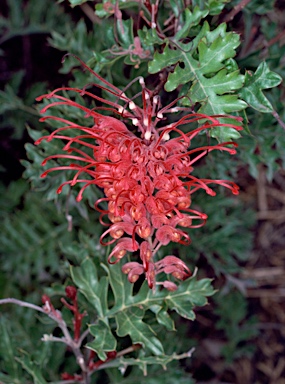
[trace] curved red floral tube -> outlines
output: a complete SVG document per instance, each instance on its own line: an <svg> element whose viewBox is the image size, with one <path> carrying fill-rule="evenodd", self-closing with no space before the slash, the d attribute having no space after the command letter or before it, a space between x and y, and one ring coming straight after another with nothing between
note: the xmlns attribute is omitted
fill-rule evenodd
<svg viewBox="0 0 285 384"><path fill-rule="evenodd" d="M109 263L117 263L128 252L139 252L141 262L129 262L123 266L122 271L127 274L130 282L136 282L140 275L145 275L150 288L160 285L172 291L178 288L171 280L156 281L156 275L163 272L183 281L192 274L183 261L172 255L156 261L158 248L171 242L175 242L188 245L191 241L189 235L181 228L196 228L205 224L208 215L191 209L192 194L201 188L212 197L216 194L209 185L217 184L226 187L234 194L238 194L239 188L235 183L225 180L200 179L191 174L195 163L209 152L216 150L227 152L231 155L236 153L236 143L228 142L191 149L191 140L202 131L208 131L216 127L228 127L241 130L240 117L228 116L233 123L223 123L219 119L226 116L209 116L197 113L185 114L175 122L165 125L167 121L166 114L180 112L180 107L173 107L174 102L162 108L160 98L145 86L143 78L139 78L143 108L139 106L116 87L106 81L81 62L103 85L96 86L117 97L117 102L104 99L83 89L63 87L37 98L38 102L46 99L51 101L40 111L44 114L54 106L63 105L72 107L84 112L87 119L93 118L93 126L81 126L72 121L51 115L43 116L40 121L54 120L63 125L48 135L42 137L34 143L38 144L43 140L51 141L58 138L64 142L63 154L56 154L45 159L43 166L51 159L65 159L73 162L50 168L42 174L42 178L51 172L62 170L74 170L73 178L63 183L58 189L59 194L65 185L73 186L78 183L83 184L76 200L81 201L84 190L92 184L103 189L105 197L95 203L95 208L101 213L100 222L104 225L103 217L107 216L110 222L108 229L103 233L100 239L101 244L106 245L116 243L108 258ZM110 106L98 108L114 113L118 118L104 115L67 98L59 93L67 91L74 92L88 97ZM198 124L197 128L187 132L187 126L194 123ZM107 209L100 208L100 202L107 202Z"/></svg>

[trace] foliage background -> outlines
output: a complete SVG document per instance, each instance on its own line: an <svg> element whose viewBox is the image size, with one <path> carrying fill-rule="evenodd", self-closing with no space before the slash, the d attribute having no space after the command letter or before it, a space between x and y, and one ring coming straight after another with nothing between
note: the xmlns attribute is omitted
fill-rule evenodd
<svg viewBox="0 0 285 384"><path fill-rule="evenodd" d="M282 347L284 314L283 284L284 262L284 170L285 143L284 128L276 121L276 111L281 120L285 121L284 100L284 86L259 94L255 93L254 108L246 110L249 129L239 141L239 154L232 160L225 162L219 154L208 156L199 169L199 174L210 174L216 177L232 177L243 188L239 199L221 193L214 203L202 194L195 203L211 216L207 226L192 234L193 243L190 248L180 248L175 251L193 268L198 265L200 277L215 277L214 285L219 291L210 301L210 305L198 309L196 322L187 322L176 317L176 348L181 351L195 345L196 350L192 358L173 364L165 374L161 368L152 368L144 383L181 382L282 383L285 366ZM104 71L104 55L97 57L106 48L98 37L101 27L97 18L90 19L88 6L94 6L96 2L67 1L5 0L3 4L0 21L0 66L1 70L0 113L1 191L0 206L1 232L0 236L1 254L0 297L14 297L39 304L42 293L47 292L59 303L59 293L63 293L62 285L70 282L69 263L78 264L87 254L97 258L104 255L93 234L100 232L96 213L89 208L96 197L94 191L87 193L85 204L77 205L72 194L66 207L66 195L56 196L52 185L40 183L36 179L40 171L41 153L32 149L31 142L42 128L38 122L38 113L34 98L45 91L75 81L82 86L90 80L79 68L73 68L71 59L61 65L62 54L72 52L88 62L91 51ZM7 372L15 378L14 383L32 382L25 365L26 353L30 353L49 380L58 380L58 371L71 369L74 363L71 356L60 346L41 342L42 333L52 333L53 323L43 323L30 311L22 308L6 307L1 309L1 327L0 350L2 372L0 378L4 383ZM268 65L261 67L265 79L270 77L270 70L284 78L284 37L285 8L282 1L264 1L252 0L228 23L229 29L238 33L242 42L236 58L242 74L254 74L264 59ZM218 11L207 18L211 26L218 26L240 2L229 1L222 12ZM141 381L141 371L134 370L123 379L126 384ZM116 383L120 380L115 371L95 379ZM73 216L73 231L67 231L66 213ZM121 69L126 65L121 57L115 64ZM261 112L261 104L269 109L267 114ZM143 61L138 71L146 69ZM112 28L113 18L106 22ZM112 73L113 80L118 81L116 73ZM130 42L121 41L127 48ZM28 179L32 180L32 191Z"/></svg>

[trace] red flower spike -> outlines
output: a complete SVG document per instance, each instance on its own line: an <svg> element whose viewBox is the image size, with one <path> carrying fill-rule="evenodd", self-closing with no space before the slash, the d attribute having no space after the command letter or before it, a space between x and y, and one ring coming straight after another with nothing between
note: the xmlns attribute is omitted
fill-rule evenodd
<svg viewBox="0 0 285 384"><path fill-rule="evenodd" d="M114 351L107 352L107 357L108 359L112 359L116 358L117 354L117 353L114 349Z"/></svg>
<svg viewBox="0 0 285 384"><path fill-rule="evenodd" d="M74 375L72 375L66 372L65 372L61 374L61 379L64 380L72 380L74 379Z"/></svg>
<svg viewBox="0 0 285 384"><path fill-rule="evenodd" d="M39 101L46 99L51 101L41 111L45 113L55 106L65 105L83 111L85 117L95 122L89 126L81 126L67 118L62 118L50 115L42 117L40 121L53 120L63 125L50 134L37 140L34 144L39 144L43 140L61 139L64 143L63 149L66 153L50 156L42 163L46 164L49 160L58 160L60 164L45 171L42 178L55 171L66 170L74 171L74 177L59 186L58 193L67 185L82 184L76 200L81 201L85 189L93 184L104 190L105 197L95 202L95 207L100 213L100 223L108 228L99 239L102 245L116 244L108 257L108 262L112 264L120 261L127 252L135 252L140 249L140 262L128 263L122 268L131 282L136 281L140 275L145 274L148 284L151 288L160 285L171 291L178 287L170 281L156 282L155 276L160 273L170 274L181 281L189 276L190 272L186 265L173 256L168 256L159 261L155 260L158 249L172 241L187 245L191 242L189 234L176 227L195 228L203 226L207 219L207 215L191 209L192 195L201 188L209 195L215 196L216 192L211 188L214 184L226 187L234 194L238 194L238 186L231 181L223 180L200 179L192 174L195 163L210 152L214 150L224 151L231 155L236 153L237 143L228 142L191 149L191 142L201 131L209 131L215 127L233 128L239 131L241 118L233 116L209 116L198 113L188 113L189 109L175 106L178 99L163 107L159 97L146 87L143 78L138 78L143 91L135 97L141 97L142 108L120 90L93 71L77 58L85 69L89 70L103 85L92 84L116 97L117 102L104 99L89 92L87 86L83 89L64 87L57 89L50 93L39 97ZM90 97L95 102L105 103L108 107L89 108L67 98L61 92L73 92ZM162 124L166 113L184 113L176 122L156 128L157 123ZM119 119L98 113L101 109L120 116L132 126L132 131ZM232 119L232 124L220 122L220 118ZM185 131L190 124L196 124L197 128ZM108 209L100 208L101 202L107 202ZM110 225L103 220L105 216L110 220ZM73 133L70 137L68 131Z"/></svg>
<svg viewBox="0 0 285 384"><path fill-rule="evenodd" d="M66 372L65 372L61 374L61 379L64 380L72 380L80 382L82 380L82 376L77 374L73 375L70 374Z"/></svg>
<svg viewBox="0 0 285 384"><path fill-rule="evenodd" d="M65 289L66 295L72 302L72 304L70 304L63 298L61 298L61 302L72 312L73 312L73 319L74 337L74 341L78 341L80 337L81 326L83 317L86 316L86 313L80 313L79 311L77 299L77 289L73 286L67 286Z"/></svg>
<svg viewBox="0 0 285 384"><path fill-rule="evenodd" d="M42 303L44 304L43 308L44 310L47 314L51 314L55 317L59 319L61 319L61 313L55 309L53 305L49 296L45 294L43 294L41 300L42 298Z"/></svg>
<svg viewBox="0 0 285 384"><path fill-rule="evenodd" d="M65 289L66 296L70 299L73 300L75 300L77 295L77 289L73 286L67 286Z"/></svg>

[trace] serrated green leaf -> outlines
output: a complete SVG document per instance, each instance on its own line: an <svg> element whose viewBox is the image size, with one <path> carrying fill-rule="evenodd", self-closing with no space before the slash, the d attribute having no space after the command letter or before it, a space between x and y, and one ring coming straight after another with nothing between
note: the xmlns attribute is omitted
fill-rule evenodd
<svg viewBox="0 0 285 384"><path fill-rule="evenodd" d="M36 363L32 361L30 357L27 353L22 351L23 355L23 357L19 358L17 357L16 359L28 373L32 376L34 384L47 384L47 383L42 374L39 367Z"/></svg>
<svg viewBox="0 0 285 384"><path fill-rule="evenodd" d="M110 282L112 282L114 277L117 277L117 281L113 282L112 289L117 294L119 306L116 299L115 304L106 315L111 316L115 315L123 310L128 310L135 307L146 309L153 305L158 305L162 308L165 303L165 309L174 310L184 317L193 320L195 317L193 310L195 305L205 305L207 301L206 297L214 294L210 279L203 279L197 281L195 276L191 277L180 284L177 291L171 292L164 290L154 292L148 288L146 281L136 295L134 295L129 291L129 285L126 276L121 274L118 264L110 267L109 271L110 275Z"/></svg>
<svg viewBox="0 0 285 384"><path fill-rule="evenodd" d="M222 24L210 33L208 24L204 22L204 25L198 36L192 41L192 48L188 51L177 49L173 49L169 45L165 47L163 53L156 52L154 56L153 61L149 63L149 73L156 73L168 66L176 65L173 71L169 74L165 87L166 91L170 92L176 89L183 84L189 85L186 98L181 102L186 105L197 103L201 104L199 112L209 115L221 115L235 112L246 108L246 103L237 96L234 92L243 86L244 77L234 68L232 59L236 54L235 50L239 44L239 36L232 32L226 32L226 25ZM211 135L221 141L228 141L239 136L234 129L212 129ZM231 59L231 65L228 64Z"/></svg>
<svg viewBox="0 0 285 384"><path fill-rule="evenodd" d="M156 314L156 318L159 324L163 325L166 329L170 331L174 331L175 330L175 326L174 322L169 315L167 311L167 307L165 305L162 307L158 305L155 305L150 308L152 312L153 312Z"/></svg>
<svg viewBox="0 0 285 384"><path fill-rule="evenodd" d="M170 5L172 9L172 11L176 18L178 18L181 13L181 10L184 5L183 1L181 0L169 0Z"/></svg>
<svg viewBox="0 0 285 384"><path fill-rule="evenodd" d="M102 285L99 284L96 267L90 258L86 258L81 264L80 267L71 267L71 275L74 282L87 299L93 306L96 310L100 318L104 318L103 308L100 296L103 292L103 287L106 292L107 290L107 282L105 278L102 282Z"/></svg>
<svg viewBox="0 0 285 384"><path fill-rule="evenodd" d="M209 14L213 16L214 15L219 15L225 6L226 4L230 2L230 0L210 0L208 1L209 5Z"/></svg>
<svg viewBox="0 0 285 384"><path fill-rule="evenodd" d="M145 26L140 30L138 30L138 36L139 36L141 41L145 43L147 46L151 46L155 44L159 44L160 45L164 43L165 41L165 39L160 38L157 33L156 29L153 28L149 29Z"/></svg>
<svg viewBox="0 0 285 384"><path fill-rule="evenodd" d="M118 37L122 47L124 47L127 49L129 48L132 43L133 45L134 40L133 27L133 18L126 20L117 20L117 29Z"/></svg>
<svg viewBox="0 0 285 384"><path fill-rule="evenodd" d="M122 273L119 263L114 265L108 266L101 264L108 274L108 279L105 276L98 280L96 267L90 258L86 258L82 263L80 267L71 267L71 274L74 282L98 312L99 320L103 321L90 326L94 331L95 341L89 346L99 351L102 357L105 357L105 352L113 348L114 339L107 323L107 318L114 317L117 325L116 333L119 337L130 336L133 344L139 343L155 355L163 354L163 347L161 343L150 326L144 321L144 317L146 309L152 309L157 316L158 323L163 325L170 330L174 330L174 325L167 311L172 309L185 318L193 320L195 317L193 310L195 305L205 305L207 301L206 297L214 293L209 279L203 279L197 282L195 276L181 283L177 291L171 292L164 290L154 292L148 288L146 281L137 294L133 294L133 286L128 281L126 276ZM108 281L112 288L114 299L114 303L111 309L107 309L107 303L106 292L108 292ZM96 342L96 334L102 327L102 334Z"/></svg>
<svg viewBox="0 0 285 384"><path fill-rule="evenodd" d="M101 18L108 16L110 16L110 13L105 10L104 8L104 4L100 3L98 4L96 4L95 7L96 11L96 15Z"/></svg>
<svg viewBox="0 0 285 384"><path fill-rule="evenodd" d="M191 1L192 7L198 7L201 9L207 9L210 15L215 15L220 14L226 3L227 3L231 0L193 0Z"/></svg>
<svg viewBox="0 0 285 384"><path fill-rule="evenodd" d="M96 338L85 346L95 351L98 355L99 359L103 361L106 360L107 356L105 352L108 352L116 350L117 342L111 331L110 326L104 321L99 319L98 324L93 324L89 326L90 333Z"/></svg>
<svg viewBox="0 0 285 384"><path fill-rule="evenodd" d="M126 276L122 273L119 264L115 264L108 268L107 271L109 275L110 286L111 285L115 300L115 304L112 309L111 312L115 313L125 308L127 301L132 300L133 294L132 295L133 287L131 284L127 284Z"/></svg>
<svg viewBox="0 0 285 384"><path fill-rule="evenodd" d="M119 265L114 265L109 268L110 281L115 299L115 304L112 309L112 313L116 313L115 317L117 325L117 332L118 336L122 336L130 335L133 343L139 343L156 355L163 354L163 348L161 343L155 336L153 331L147 324L143 322L144 310L136 306L131 305L127 308L127 303L132 302L133 298L133 286L127 281L126 276L122 274Z"/></svg>
<svg viewBox="0 0 285 384"><path fill-rule="evenodd" d="M166 303L170 309L174 310L183 317L191 320L195 320L195 314L193 310L194 306L204 306L207 302L206 296L210 296L215 293L211 285L211 279L203 279L198 281L197 282L195 278L188 279L181 284L180 283L178 290L171 295L166 296Z"/></svg>
<svg viewBox="0 0 285 384"><path fill-rule="evenodd" d="M163 355L164 353L163 347L160 341L154 336L154 332L149 325L146 324L142 319L144 315L144 310L137 307L134 307L131 309L120 312L115 316L117 324L117 334L122 337L125 336L130 335L134 344L138 343L143 345L146 349L151 351L155 355Z"/></svg>
<svg viewBox="0 0 285 384"><path fill-rule="evenodd" d="M202 10L197 6L195 7L194 8L192 13L189 8L186 8L184 12L184 16L185 20L184 24L179 31L175 34L174 39L175 41L179 41L179 40L184 38L187 37L187 36L189 32L192 27L198 25L201 20L201 19L206 17L208 13L208 10Z"/></svg>
<svg viewBox="0 0 285 384"><path fill-rule="evenodd" d="M272 105L262 91L263 89L267 89L272 88L277 86L281 83L282 79L278 74L270 70L266 62L262 62L258 67L254 75L247 71L245 77L245 82L244 86L240 92L240 94L247 103L253 108L260 112L267 113L272 113L274 110Z"/></svg>

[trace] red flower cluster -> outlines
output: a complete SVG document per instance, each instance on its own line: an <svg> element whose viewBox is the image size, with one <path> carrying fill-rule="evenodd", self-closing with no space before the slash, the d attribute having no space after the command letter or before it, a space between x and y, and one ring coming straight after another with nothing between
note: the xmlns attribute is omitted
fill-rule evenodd
<svg viewBox="0 0 285 384"><path fill-rule="evenodd" d="M177 100L164 107L161 106L160 98L145 86L143 78L138 78L142 88L141 94L142 107L139 106L122 91L105 80L83 64L89 70L105 85L95 85L115 96L118 101L114 102L102 98L89 92L85 89L67 88L60 88L37 99L53 99L41 112L45 114L52 106L65 105L76 108L85 112L85 116L94 120L94 125L90 127L79 125L67 119L47 115L41 118L41 122L50 119L60 122L63 126L55 130L49 135L37 140L36 145L45 140L61 139L67 142L63 149L66 153L48 157L43 164L52 159L64 158L73 161L73 163L52 168L43 173L42 177L53 171L69 169L75 172L74 177L63 184L57 189L59 194L64 186L84 183L76 199L80 202L84 190L91 185L96 185L104 190L105 197L95 202L95 207L101 213L100 222L109 228L101 235L100 242L104 245L116 244L108 258L109 263L117 263L126 253L139 251L140 262L129 262L123 266L122 271L127 274L130 282L134 282L144 273L150 287L160 284L170 290L176 290L176 284L171 281L157 282L155 276L162 272L183 280L190 275L190 271L183 261L174 256L167 256L156 262L156 254L160 247L171 242L190 244L189 234L181 228L196 228L205 224L207 215L190 208L192 194L199 189L204 189L207 194L214 196L215 192L210 188L208 184L218 184L229 188L233 194L238 194L238 186L233 182L222 180L200 179L192 175L193 164L209 152L216 150L225 151L235 155L235 142L229 142L189 149L193 138L201 132L217 127L230 127L240 131L240 125L221 123L218 118L225 116L208 116L196 113L186 113L187 109L175 106ZM123 120L103 115L63 96L59 91L72 91L104 103L110 107L98 107L120 116ZM184 112L183 116L175 122L163 126L166 114ZM197 123L198 128L187 132L179 127ZM66 130L79 131L77 135L65 135ZM107 202L107 209L103 210L100 206L102 202ZM102 220L106 214L111 223L107 224ZM131 125L130 130L122 120L128 121ZM236 120L241 119L230 116Z"/></svg>

